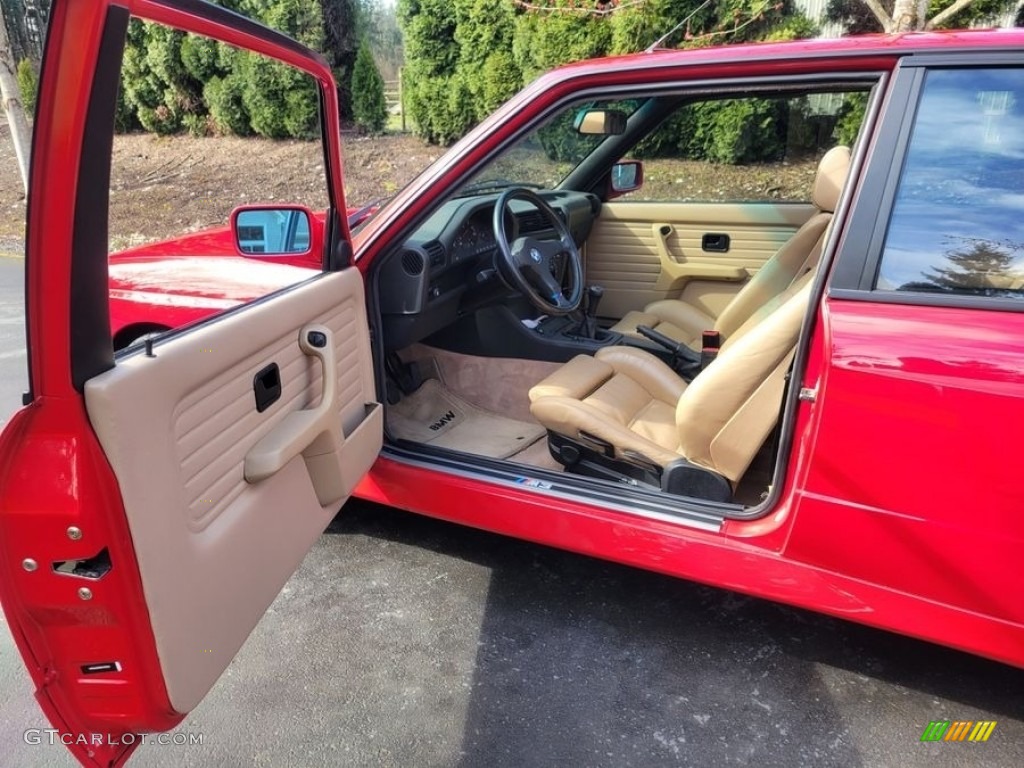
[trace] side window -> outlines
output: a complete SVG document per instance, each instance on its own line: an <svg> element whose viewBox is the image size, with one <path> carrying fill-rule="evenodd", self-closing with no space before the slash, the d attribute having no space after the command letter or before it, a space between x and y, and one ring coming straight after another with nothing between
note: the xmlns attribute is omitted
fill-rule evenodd
<svg viewBox="0 0 1024 768"><path fill-rule="evenodd" d="M926 78L892 210L875 285L875 289L1024 299L1024 69L1005 69L931 70Z"/></svg>
<svg viewBox="0 0 1024 768"><path fill-rule="evenodd" d="M108 238L111 328L115 350L244 304L317 275L322 261L324 212L330 204L320 126L320 96L314 79L306 73L261 55L153 23L133 20L129 26L123 64L111 172Z"/></svg>
<svg viewBox="0 0 1024 768"><path fill-rule="evenodd" d="M630 158L644 161L644 185L624 199L631 201L692 202L809 202L817 163L827 150L839 144L852 145L858 134L867 105L867 92L826 92L790 96L746 95L684 104L631 151Z"/></svg>

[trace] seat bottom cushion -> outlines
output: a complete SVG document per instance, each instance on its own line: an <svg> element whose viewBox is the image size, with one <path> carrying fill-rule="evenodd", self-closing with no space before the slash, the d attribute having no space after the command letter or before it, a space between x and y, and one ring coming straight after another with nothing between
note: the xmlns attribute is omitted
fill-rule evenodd
<svg viewBox="0 0 1024 768"><path fill-rule="evenodd" d="M628 450L638 453L663 466L678 457L679 440L674 409L687 385L656 357L637 349L625 347L609 347L599 351L596 357L578 356L530 390L531 410L535 418L550 430L577 439L591 436L614 447L617 456Z"/></svg>

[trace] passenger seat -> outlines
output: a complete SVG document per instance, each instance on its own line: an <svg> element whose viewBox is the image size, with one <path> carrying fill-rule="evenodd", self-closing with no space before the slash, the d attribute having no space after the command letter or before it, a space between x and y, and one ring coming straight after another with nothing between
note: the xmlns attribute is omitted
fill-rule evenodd
<svg viewBox="0 0 1024 768"><path fill-rule="evenodd" d="M715 330L720 333L723 343L763 307L769 306L803 276L812 271L818 264L826 233L849 173L851 154L847 146L837 146L828 151L819 163L812 191L812 201L818 210L765 264L736 295L716 320L694 306L677 299L661 300L648 305L643 312L631 311L610 330L638 338L637 326L644 325L694 349L699 349L704 330Z"/></svg>

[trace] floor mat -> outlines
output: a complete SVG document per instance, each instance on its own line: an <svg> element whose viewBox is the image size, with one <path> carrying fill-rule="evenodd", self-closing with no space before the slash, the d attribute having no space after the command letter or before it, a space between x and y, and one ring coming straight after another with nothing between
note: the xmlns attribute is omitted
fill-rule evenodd
<svg viewBox="0 0 1024 768"><path fill-rule="evenodd" d="M507 458L540 439L546 432L542 426L514 420L482 410L449 393L437 379L428 379L418 390L387 409L388 427L395 436L403 439L500 459Z"/></svg>

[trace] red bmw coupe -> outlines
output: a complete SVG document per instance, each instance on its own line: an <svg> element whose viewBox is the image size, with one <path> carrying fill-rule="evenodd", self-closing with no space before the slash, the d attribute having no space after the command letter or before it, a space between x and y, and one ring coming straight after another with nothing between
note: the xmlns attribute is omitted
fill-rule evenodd
<svg viewBox="0 0 1024 768"><path fill-rule="evenodd" d="M1023 514L1015 439L1024 423L1024 32L903 35L645 53L566 66L536 80L354 229L346 217L335 85L326 62L288 38L201 0L54 1L36 123L28 222L27 305L30 392L0 439L0 597L46 714L63 734L133 733L171 729L204 698L316 538L350 496L828 613L1024 667ZM226 229L109 257L107 236L113 119L125 31L133 16L251 51L299 71L320 91L322 155L315 164L326 207L239 205ZM751 180L738 197L692 181L680 159L698 157L748 168ZM68 743L86 764L120 765L135 742ZM796 187L780 180L797 158L808 167Z"/></svg>

